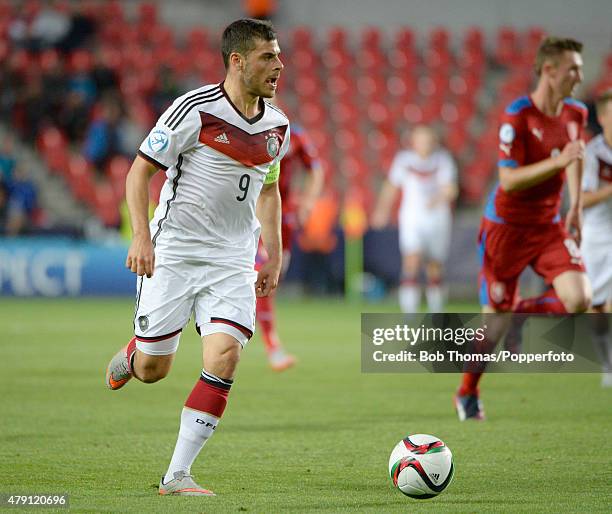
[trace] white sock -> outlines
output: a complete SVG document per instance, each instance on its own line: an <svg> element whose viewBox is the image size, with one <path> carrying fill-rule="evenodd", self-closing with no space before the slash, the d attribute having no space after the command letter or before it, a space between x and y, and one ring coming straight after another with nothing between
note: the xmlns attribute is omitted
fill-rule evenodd
<svg viewBox="0 0 612 514"><path fill-rule="evenodd" d="M612 372L612 353L610 350L610 332L604 332L602 333L596 333L592 335L595 349L599 358L600 358L602 365L602 372Z"/></svg>
<svg viewBox="0 0 612 514"><path fill-rule="evenodd" d="M429 313L438 313L444 311L444 294L443 287L439 285L428 285L425 292L428 306Z"/></svg>
<svg viewBox="0 0 612 514"><path fill-rule="evenodd" d="M192 465L205 443L212 435L218 423L219 419L209 414L184 407L181 414L181 420L178 438L170 464L164 478L164 483L167 483L174 478L174 473L178 471L184 471L189 474Z"/></svg>
<svg viewBox="0 0 612 514"><path fill-rule="evenodd" d="M399 291L399 299L400 307L403 313L413 313L418 312L420 304L420 296L421 292L419 287L416 285L401 285Z"/></svg>

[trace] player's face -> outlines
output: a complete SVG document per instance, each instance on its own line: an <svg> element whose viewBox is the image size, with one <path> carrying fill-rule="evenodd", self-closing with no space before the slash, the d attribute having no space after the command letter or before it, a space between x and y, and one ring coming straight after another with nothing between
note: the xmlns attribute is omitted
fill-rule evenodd
<svg viewBox="0 0 612 514"><path fill-rule="evenodd" d="M257 39L255 48L247 54L242 72L242 79L248 92L254 96L258 96L266 98L271 98L275 96L279 77L284 66L280 59L280 49L277 40L268 41Z"/></svg>
<svg viewBox="0 0 612 514"><path fill-rule="evenodd" d="M436 138L434 133L429 128L421 127L417 127L414 131L412 137L412 145L415 152L423 157L427 157L435 150L436 144Z"/></svg>
<svg viewBox="0 0 612 514"><path fill-rule="evenodd" d="M582 58L580 53L572 51L566 51L561 56L556 66L551 69L551 80L553 88L561 97L568 97L573 96L577 87L583 81L583 75L582 71L583 63Z"/></svg>

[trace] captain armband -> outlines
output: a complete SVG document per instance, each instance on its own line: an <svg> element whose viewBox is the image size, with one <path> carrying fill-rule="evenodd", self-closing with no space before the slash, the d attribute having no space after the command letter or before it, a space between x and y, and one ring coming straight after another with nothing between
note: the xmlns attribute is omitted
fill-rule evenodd
<svg viewBox="0 0 612 514"><path fill-rule="evenodd" d="M278 181L280 174L280 162L276 161L269 166L264 182L265 185L274 183Z"/></svg>

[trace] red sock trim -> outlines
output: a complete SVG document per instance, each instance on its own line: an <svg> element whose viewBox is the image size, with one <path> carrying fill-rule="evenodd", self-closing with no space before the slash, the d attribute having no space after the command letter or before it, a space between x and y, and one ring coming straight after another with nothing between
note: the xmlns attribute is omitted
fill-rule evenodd
<svg viewBox="0 0 612 514"><path fill-rule="evenodd" d="M220 419L226 407L229 394L229 389L223 389L209 384L200 379L196 384L185 403L186 407L213 415Z"/></svg>
<svg viewBox="0 0 612 514"><path fill-rule="evenodd" d="M130 341L127 346L126 351L128 366L130 373L133 373L132 368L132 362L136 349L136 339L134 336Z"/></svg>
<svg viewBox="0 0 612 514"><path fill-rule="evenodd" d="M274 302L273 297L262 297L257 299L256 309L256 317L260 327L263 342L267 353L270 354L277 350L280 346L276 329Z"/></svg>

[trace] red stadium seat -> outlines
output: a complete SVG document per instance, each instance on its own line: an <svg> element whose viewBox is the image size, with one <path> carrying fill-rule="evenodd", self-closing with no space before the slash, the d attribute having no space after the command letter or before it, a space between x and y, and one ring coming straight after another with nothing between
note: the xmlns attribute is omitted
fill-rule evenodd
<svg viewBox="0 0 612 514"><path fill-rule="evenodd" d="M140 22L147 25L151 26L156 24L158 18L157 5L152 2L144 2L138 5L138 17Z"/></svg>
<svg viewBox="0 0 612 514"><path fill-rule="evenodd" d="M386 88L386 83L384 77L377 75L373 76L362 76L357 79L357 89L358 93L368 99L372 100L377 98L384 97Z"/></svg>
<svg viewBox="0 0 612 514"><path fill-rule="evenodd" d="M120 199L123 198L125 191L125 183L126 177L131 165L130 160L123 156L114 156L107 165L105 172L115 193L116 198Z"/></svg>
<svg viewBox="0 0 612 514"><path fill-rule="evenodd" d="M546 34L545 30L541 27L533 26L528 29L525 36L525 45L526 49L535 54L535 52L544 38Z"/></svg>
<svg viewBox="0 0 612 514"><path fill-rule="evenodd" d="M294 50L300 48L308 47L309 49L312 45L312 32L310 28L306 27L296 27L293 32L292 43Z"/></svg>
<svg viewBox="0 0 612 514"><path fill-rule="evenodd" d="M67 180L73 195L79 200L93 207L95 199L95 183L93 177L93 171L85 158L79 155L75 155L70 157Z"/></svg>
<svg viewBox="0 0 612 514"><path fill-rule="evenodd" d="M354 126L358 121L359 117L359 113L355 105L345 100L343 101L334 102L331 106L329 112L329 118L339 126L345 127L350 126Z"/></svg>
<svg viewBox="0 0 612 514"><path fill-rule="evenodd" d="M204 28L198 27L196 28L192 28L188 33L186 42L188 47L190 51L194 52L199 50L208 48L208 33Z"/></svg>
<svg viewBox="0 0 612 514"><path fill-rule="evenodd" d="M341 49L341 50L345 49L347 36L346 31L343 27L332 27L328 32L328 40L327 45L328 49Z"/></svg>
<svg viewBox="0 0 612 514"><path fill-rule="evenodd" d="M96 185L94 189L94 207L97 214L107 226L115 226L119 224L120 215L119 214L119 202L109 182L105 181Z"/></svg>
<svg viewBox="0 0 612 514"><path fill-rule="evenodd" d="M375 100L369 103L367 107L366 113L367 117L372 124L377 125L383 125L391 123L392 117L388 105L384 102Z"/></svg>
<svg viewBox="0 0 612 514"><path fill-rule="evenodd" d="M429 39L429 48L432 49L447 53L448 51L449 34L448 30L442 27L436 27L430 32Z"/></svg>
<svg viewBox="0 0 612 514"><path fill-rule="evenodd" d="M58 174L63 174L67 172L69 159L67 141L61 131L55 127L51 126L42 130L37 139L37 146L45 162L51 171Z"/></svg>
<svg viewBox="0 0 612 514"><path fill-rule="evenodd" d="M412 48L414 44L414 34L411 28L405 27L401 27L397 32L395 36L394 46L399 49L404 48Z"/></svg>
<svg viewBox="0 0 612 514"><path fill-rule="evenodd" d="M307 127L317 127L323 125L326 116L326 112L321 104L314 102L302 102L299 107L299 120Z"/></svg>
<svg viewBox="0 0 612 514"><path fill-rule="evenodd" d="M402 116L402 120L407 123L412 125L424 122L423 121L423 111L421 107L416 103L406 103L401 111Z"/></svg>
<svg viewBox="0 0 612 514"><path fill-rule="evenodd" d="M361 35L361 47L363 51L369 48L374 48L379 49L381 42L381 32L379 28L372 26L364 29Z"/></svg>
<svg viewBox="0 0 612 514"><path fill-rule="evenodd" d="M463 46L464 50L473 51L484 54L484 37L482 29L479 27L470 27L466 32L464 36L463 42Z"/></svg>
<svg viewBox="0 0 612 514"><path fill-rule="evenodd" d="M495 58L499 65L512 66L518 62L521 58L520 53L520 47L518 34L512 27L500 27L498 31L495 52Z"/></svg>
<svg viewBox="0 0 612 514"><path fill-rule="evenodd" d="M354 83L348 75L341 73L331 73L327 81L327 85L328 91L332 97L337 98L341 98L350 93L354 88Z"/></svg>

